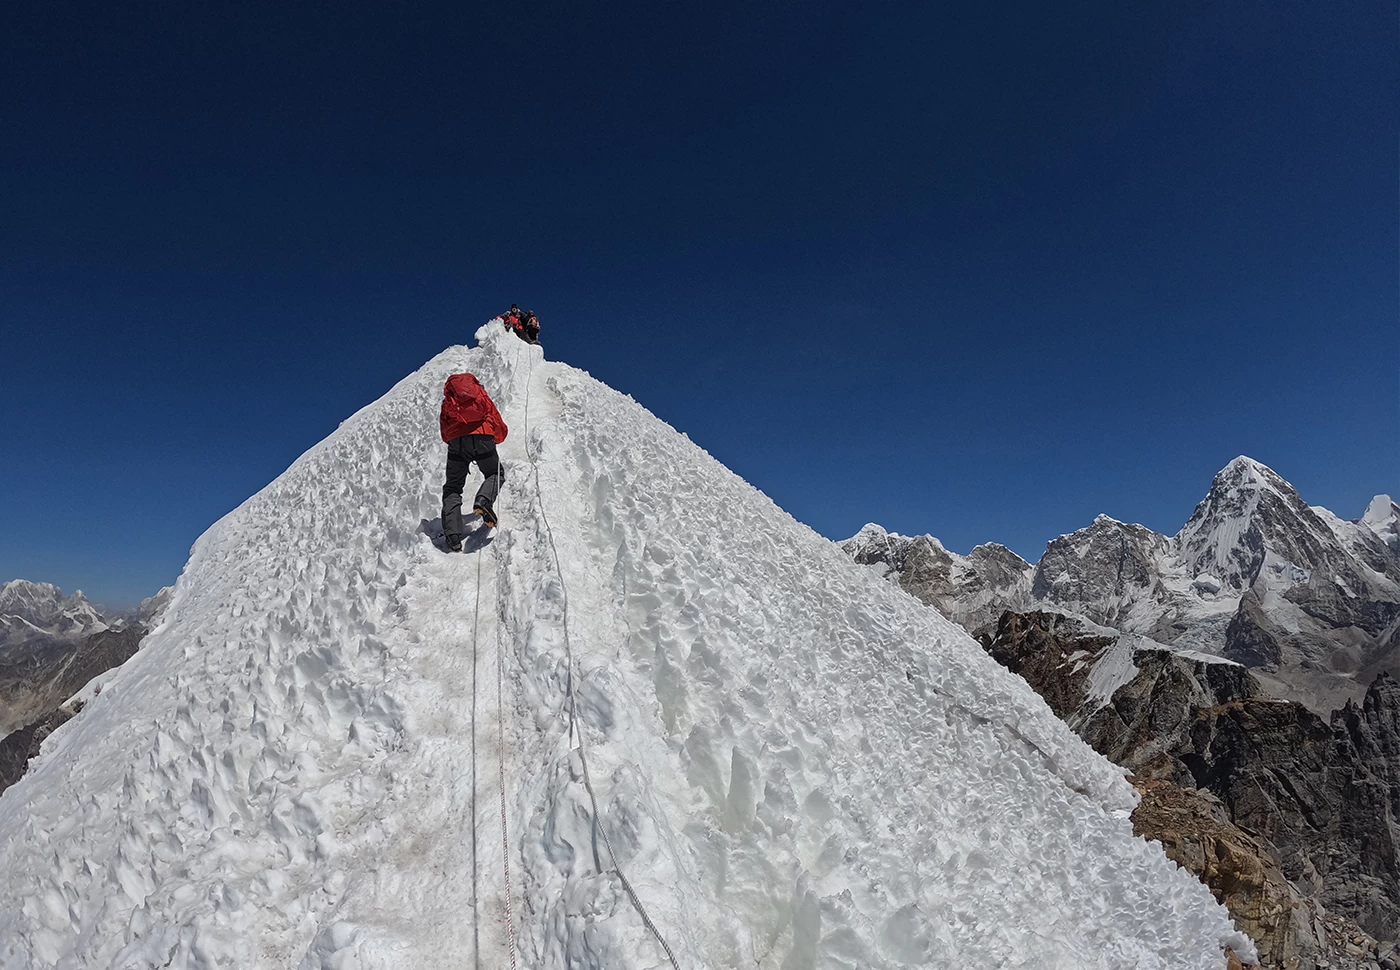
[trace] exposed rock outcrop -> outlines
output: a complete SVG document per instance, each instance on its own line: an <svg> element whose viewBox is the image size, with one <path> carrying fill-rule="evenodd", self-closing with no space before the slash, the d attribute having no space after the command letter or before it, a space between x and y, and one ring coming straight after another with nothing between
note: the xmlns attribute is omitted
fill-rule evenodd
<svg viewBox="0 0 1400 970"><path fill-rule="evenodd" d="M40 752L43 741L58 727L65 723L82 710L83 702L75 701L51 712L36 722L13 732L0 740L0 795L23 776L29 764Z"/></svg>
<svg viewBox="0 0 1400 970"><path fill-rule="evenodd" d="M1162 781L1138 779L1134 782L1143 798L1132 817L1136 833L1161 843L1168 857L1199 876L1217 898L1228 907L1236 923L1256 944L1262 966L1295 970L1315 965L1319 947L1309 917L1309 903L1294 889L1271 854L1267 843L1252 836L1230 820L1225 806L1210 792Z"/></svg>
<svg viewBox="0 0 1400 970"><path fill-rule="evenodd" d="M1005 614L994 629L983 630L982 644L994 658L1026 679L1056 712L1101 753L1134 772L1144 790L1157 793L1141 825L1156 829L1172 857L1202 876L1261 947L1282 965L1309 966L1310 931L1298 924L1298 906L1348 916L1373 937L1394 941L1400 910L1400 684L1385 675L1373 682L1362 704L1350 703L1327 721L1300 704L1270 697L1245 667L1206 655L1185 654L1058 613Z"/></svg>
<svg viewBox="0 0 1400 970"><path fill-rule="evenodd" d="M0 700L7 701L0 714L10 726L0 738L0 793L20 778L48 735L82 709L82 701L70 701L84 686L107 671L119 666L136 653L146 633L145 627L128 626L119 630L103 630L84 639L76 648L60 643L48 665L35 668L28 661L9 667L0 666Z"/></svg>
<svg viewBox="0 0 1400 970"><path fill-rule="evenodd" d="M45 640L11 648L0 656L0 737L40 720L56 709L94 677L122 663L135 653L147 631L142 626L128 626L118 630L105 629L86 637L76 644L60 640Z"/></svg>

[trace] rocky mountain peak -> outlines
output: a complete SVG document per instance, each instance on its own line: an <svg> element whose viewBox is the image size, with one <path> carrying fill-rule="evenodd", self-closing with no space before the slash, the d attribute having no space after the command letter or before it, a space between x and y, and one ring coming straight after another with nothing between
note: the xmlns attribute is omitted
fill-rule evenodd
<svg viewBox="0 0 1400 970"><path fill-rule="evenodd" d="M1031 591L1037 599L1049 600L1083 613L1096 622L1111 624L1120 618L1120 610L1138 595L1154 588L1158 571L1157 563L1169 552L1170 539L1142 525L1124 523L1105 515L1098 515L1089 526L1051 541L1035 570Z"/></svg>
<svg viewBox="0 0 1400 970"><path fill-rule="evenodd" d="M1362 720L1367 723L1374 735L1382 739L1376 746L1400 763L1400 683L1388 671L1382 671L1371 683L1362 702L1358 705L1354 699L1349 699L1341 711L1334 713L1334 720L1338 718Z"/></svg>
<svg viewBox="0 0 1400 970"><path fill-rule="evenodd" d="M868 565L881 564L887 567L887 572L902 570L913 540L908 537L889 532L876 523L867 523L853 536L840 544L842 549L859 563Z"/></svg>
<svg viewBox="0 0 1400 970"><path fill-rule="evenodd" d="M1226 487L1268 489L1297 493L1292 486L1270 467L1247 456L1241 455L1233 459L1217 473L1213 480L1213 486L1220 485Z"/></svg>
<svg viewBox="0 0 1400 970"><path fill-rule="evenodd" d="M1010 583L1014 577L1029 575L1033 567L1027 560L1005 546L998 543L985 543L972 548L967 557L968 561L990 576L1000 584Z"/></svg>
<svg viewBox="0 0 1400 970"><path fill-rule="evenodd" d="M33 622L47 618L57 613L59 604L63 598L60 589L54 584L33 582L21 579L16 579L5 583L0 588L0 613L20 616Z"/></svg>
<svg viewBox="0 0 1400 970"><path fill-rule="evenodd" d="M966 556L948 551L938 539L930 535L903 536L871 523L839 545L855 562L879 567L884 575L924 603L933 606L967 629L976 629L995 620L1007 603L1029 605L1032 567L1027 561L1000 543L978 545Z"/></svg>
<svg viewBox="0 0 1400 970"><path fill-rule="evenodd" d="M79 590L66 597L54 584L15 579L0 586L0 644L22 641L36 635L48 635L63 638L79 637L107 628L104 618Z"/></svg>
<svg viewBox="0 0 1400 970"><path fill-rule="evenodd" d="M56 585L45 583L34 583L23 580L13 580L0 589L0 610L22 616L35 622L49 622L65 614L99 616L96 609L79 589L66 597Z"/></svg>
<svg viewBox="0 0 1400 970"><path fill-rule="evenodd" d="M1211 575L1238 592L1253 586L1271 553L1277 569L1288 572L1288 583L1306 579L1307 573L1325 566L1332 560L1333 532L1317 513L1304 502L1294 487L1270 468L1243 455L1233 460L1213 478L1211 489L1176 537L1180 559L1189 576Z"/></svg>

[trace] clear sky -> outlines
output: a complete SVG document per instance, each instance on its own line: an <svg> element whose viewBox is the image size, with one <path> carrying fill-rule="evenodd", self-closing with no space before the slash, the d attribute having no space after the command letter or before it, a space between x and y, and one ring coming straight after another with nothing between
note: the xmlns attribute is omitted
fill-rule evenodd
<svg viewBox="0 0 1400 970"><path fill-rule="evenodd" d="M1273 466L1311 501L1353 519L1376 491L1400 492L1400 29L1394 4L1281 0L1043 3L789 3L129 4L20 1L0 21L0 580L22 575L124 605L174 580L195 537L355 411L513 300L540 312L545 351L631 394L822 534L842 539L870 520L902 532L932 532L957 551L994 539L1035 560L1048 540L1105 513L1174 534L1227 460L1242 452Z"/></svg>

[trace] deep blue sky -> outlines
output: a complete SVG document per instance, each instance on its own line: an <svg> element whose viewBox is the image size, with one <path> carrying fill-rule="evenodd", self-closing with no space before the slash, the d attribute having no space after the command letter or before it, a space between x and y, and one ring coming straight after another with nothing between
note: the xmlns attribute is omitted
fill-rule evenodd
<svg viewBox="0 0 1400 970"><path fill-rule="evenodd" d="M1244 452L1274 467L1311 501L1355 518L1375 491L1400 492L1400 256L1397 252L1400 43L1394 4L1265 0L976 4L838 3L212 4L41 3L6 4L0 26L0 576L48 580L114 604L133 601L175 578L195 537L364 404L514 299L542 314L546 351L631 394L822 533L840 539L871 519L902 532L932 532L958 551L995 539L1035 560L1047 540L1104 512L1174 534L1227 460Z"/></svg>

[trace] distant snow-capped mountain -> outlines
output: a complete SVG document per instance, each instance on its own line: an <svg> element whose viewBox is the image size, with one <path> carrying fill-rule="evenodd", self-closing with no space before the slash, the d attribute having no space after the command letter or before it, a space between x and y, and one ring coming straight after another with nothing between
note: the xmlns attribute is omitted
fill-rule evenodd
<svg viewBox="0 0 1400 970"><path fill-rule="evenodd" d="M1324 712L1360 696L1379 671L1400 667L1400 510L1389 496L1377 496L1361 519L1348 521L1303 501L1294 487L1266 465L1241 455L1222 469L1186 524L1174 537L1100 515L1088 527L1050 541L1039 563L1029 569L1028 591L1004 557L956 556L931 537L898 538L871 524L841 545L860 562L887 562L887 572L908 590L971 630L995 620L1001 609L1053 608L1172 646L1224 656L1251 666L1270 689ZM878 553L886 543L896 554Z"/></svg>
<svg viewBox="0 0 1400 970"><path fill-rule="evenodd" d="M1033 603L1030 586L1035 567L1006 547L992 542L975 547L966 557L946 550L939 540L929 535L909 537L887 532L876 524L868 524L856 535L841 545L858 563L881 566L885 576L928 605L932 605L949 618L970 631L995 621L1005 609L1029 608Z"/></svg>
<svg viewBox="0 0 1400 970"><path fill-rule="evenodd" d="M0 648L43 638L74 640L108 628L109 624L79 590L66 598L57 586L47 583L38 583L16 578L0 587Z"/></svg>
<svg viewBox="0 0 1400 970"><path fill-rule="evenodd" d="M15 580L0 586L0 792L23 771L28 752L6 752L5 744L15 747L11 735L50 716L87 682L124 662L137 649L147 630L155 628L170 601L173 587L166 587L128 612L105 615L79 592L66 596L54 584Z"/></svg>
<svg viewBox="0 0 1400 970"><path fill-rule="evenodd" d="M1389 495L1383 494L1374 497L1359 523L1376 534L1391 549L1400 554L1400 507Z"/></svg>

